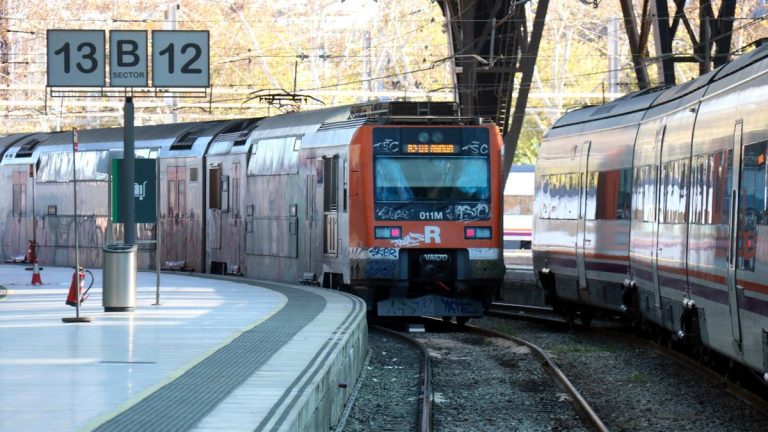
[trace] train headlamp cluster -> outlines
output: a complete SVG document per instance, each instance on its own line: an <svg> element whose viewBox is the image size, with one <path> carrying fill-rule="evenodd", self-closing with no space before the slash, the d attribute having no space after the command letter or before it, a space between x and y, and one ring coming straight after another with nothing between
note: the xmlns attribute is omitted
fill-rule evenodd
<svg viewBox="0 0 768 432"><path fill-rule="evenodd" d="M402 227L384 226L376 226L374 230L375 238L378 239L398 239L402 238Z"/></svg>
<svg viewBox="0 0 768 432"><path fill-rule="evenodd" d="M465 239L491 239L492 235L492 231L491 227L473 227L469 226L465 228Z"/></svg>

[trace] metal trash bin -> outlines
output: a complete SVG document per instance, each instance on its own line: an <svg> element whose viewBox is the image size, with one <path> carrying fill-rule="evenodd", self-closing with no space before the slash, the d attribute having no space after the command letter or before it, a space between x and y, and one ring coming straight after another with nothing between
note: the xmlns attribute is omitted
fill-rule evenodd
<svg viewBox="0 0 768 432"><path fill-rule="evenodd" d="M104 256L103 279L103 305L105 312L126 312L133 311L135 307L136 297L137 257L137 245L110 244L103 247Z"/></svg>

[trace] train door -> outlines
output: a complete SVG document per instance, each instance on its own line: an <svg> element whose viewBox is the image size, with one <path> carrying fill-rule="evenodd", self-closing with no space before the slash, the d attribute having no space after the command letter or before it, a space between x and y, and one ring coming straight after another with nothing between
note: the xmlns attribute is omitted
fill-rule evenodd
<svg viewBox="0 0 768 432"><path fill-rule="evenodd" d="M591 141L587 141L582 144L579 163L579 203L576 238L576 258L578 277L578 296L581 300L588 301L588 290L586 274L585 257L585 245L592 240L585 239L587 195L589 186L587 169L588 165L589 154L591 146Z"/></svg>
<svg viewBox="0 0 768 432"><path fill-rule="evenodd" d="M738 120L735 125L733 136L733 157L726 160L726 175L730 180L730 201L729 224L730 229L729 236L728 269L728 283L729 303L734 344L738 351L741 351L741 331L738 300L742 293L742 288L737 284L738 272L741 262L739 243L740 243L739 233L744 230L744 225L739 216L745 204L741 198L741 176L743 167L742 154L742 121Z"/></svg>
<svg viewBox="0 0 768 432"><path fill-rule="evenodd" d="M9 229L10 256L17 257L25 254L28 240L33 240L31 231L27 229L30 216L27 210L27 204L28 180L34 180L29 178L26 171L13 172L12 181L12 219L13 229Z"/></svg>
<svg viewBox="0 0 768 432"><path fill-rule="evenodd" d="M654 163L653 170L654 176L653 195L653 212L651 226L651 236L652 240L651 255L652 279L655 302L654 300L655 311L661 311L661 288L659 282L659 268L658 264L659 258L659 253L662 249L659 237L659 224L660 222L659 211L661 200L660 194L661 190L660 186L662 182L661 173L663 143L665 137L666 125L663 125L657 132L654 148Z"/></svg>
<svg viewBox="0 0 768 432"><path fill-rule="evenodd" d="M339 172L339 157L323 158L324 166L324 230L324 254L336 256L338 253L338 212L339 208L338 204Z"/></svg>
<svg viewBox="0 0 768 432"><path fill-rule="evenodd" d="M176 167L168 166L168 211L167 236L170 241L166 242L166 255L169 260L174 262L170 267L187 267L190 263L186 263L186 228L185 218L186 216L186 167Z"/></svg>

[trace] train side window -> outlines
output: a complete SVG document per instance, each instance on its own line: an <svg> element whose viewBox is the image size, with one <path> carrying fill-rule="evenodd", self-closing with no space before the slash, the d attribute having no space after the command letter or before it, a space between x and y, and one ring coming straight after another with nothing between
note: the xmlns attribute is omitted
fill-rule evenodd
<svg viewBox="0 0 768 432"><path fill-rule="evenodd" d="M733 160L733 155L731 149L726 149L712 155L713 159L712 179L713 201L713 214L711 223L720 225L728 223L731 206L732 175L731 171Z"/></svg>
<svg viewBox="0 0 768 432"><path fill-rule="evenodd" d="M221 210L224 212L229 212L229 202L230 176L222 176L221 183L221 198L220 196Z"/></svg>
<svg viewBox="0 0 768 432"><path fill-rule="evenodd" d="M597 196L599 192L598 187L598 182L599 172L588 172L586 176L586 182L585 186L586 192L585 197L586 201L584 218L588 220L593 220L596 218L597 202Z"/></svg>
<svg viewBox="0 0 768 432"><path fill-rule="evenodd" d="M660 223L684 223L686 219L687 164L683 159L666 163L662 167L662 172L660 188Z"/></svg>
<svg viewBox="0 0 768 432"><path fill-rule="evenodd" d="M630 168L598 172L597 179L597 192L595 206L594 218L600 220L614 220L629 219L631 198L632 172Z"/></svg>
<svg viewBox="0 0 768 432"><path fill-rule="evenodd" d="M168 214L170 218L176 216L176 211L177 205L176 206L177 193L177 184L175 180L170 180L168 189L169 193L168 198Z"/></svg>
<svg viewBox="0 0 768 432"><path fill-rule="evenodd" d="M634 220L640 220L646 222L655 222L655 210L656 206L655 201L656 192L655 187L655 167L651 165L646 165L635 169L632 187L633 192L632 199L632 208L635 209L633 216Z"/></svg>
<svg viewBox="0 0 768 432"><path fill-rule="evenodd" d="M755 267L758 237L761 230L758 226L768 224L766 217L766 142L760 142L745 146L742 160L739 210L738 214L737 263L739 270L754 271Z"/></svg>
<svg viewBox="0 0 768 432"><path fill-rule="evenodd" d="M14 216L21 216L21 184L12 184L13 198L13 205L12 212Z"/></svg>
<svg viewBox="0 0 768 432"><path fill-rule="evenodd" d="M580 175L577 173L564 174L565 180L565 210L563 218L564 219L572 220L577 219L580 200L579 191L580 193L579 182Z"/></svg>
<svg viewBox="0 0 768 432"><path fill-rule="evenodd" d="M178 184L178 206L179 212L182 217L186 215L186 194L185 181L179 179Z"/></svg>
<svg viewBox="0 0 768 432"><path fill-rule="evenodd" d="M218 166L209 168L209 209L221 209L221 167Z"/></svg>
<svg viewBox="0 0 768 432"><path fill-rule="evenodd" d="M538 206L540 213L540 218L545 219L549 219L550 215L549 208L551 200L550 193L550 176L541 176L541 182L539 186L539 192L536 198L539 201L535 204Z"/></svg>
<svg viewBox="0 0 768 432"><path fill-rule="evenodd" d="M323 174L325 182L324 187L324 211L338 211L338 175L339 157L335 156L330 158L324 158Z"/></svg>
<svg viewBox="0 0 768 432"><path fill-rule="evenodd" d="M343 212L347 213L348 205L348 164L346 160L344 160L343 165L343 170L342 170L344 178L343 179L343 193L342 197L343 201Z"/></svg>

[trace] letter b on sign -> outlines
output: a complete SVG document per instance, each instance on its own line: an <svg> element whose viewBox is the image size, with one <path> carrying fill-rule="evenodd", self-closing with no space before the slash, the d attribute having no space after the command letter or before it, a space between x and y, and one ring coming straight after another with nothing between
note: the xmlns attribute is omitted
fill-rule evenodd
<svg viewBox="0 0 768 432"><path fill-rule="evenodd" d="M117 45L118 50L117 57L117 67L136 67L139 63L140 59L137 53L139 47L137 42L133 40L118 40Z"/></svg>
<svg viewBox="0 0 768 432"><path fill-rule="evenodd" d="M110 87L146 87L148 83L147 31L119 31L115 30L110 32Z"/></svg>

